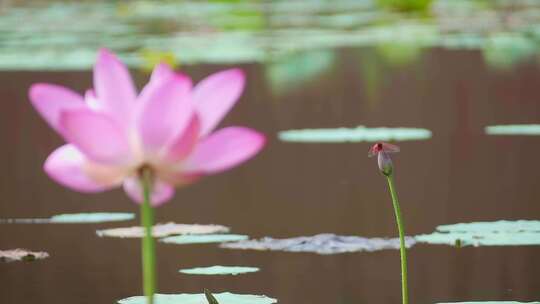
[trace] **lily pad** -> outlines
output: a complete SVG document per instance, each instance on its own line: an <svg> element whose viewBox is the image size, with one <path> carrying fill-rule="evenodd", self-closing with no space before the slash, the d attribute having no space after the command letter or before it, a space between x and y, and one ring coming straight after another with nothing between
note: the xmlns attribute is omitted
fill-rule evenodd
<svg viewBox="0 0 540 304"><path fill-rule="evenodd" d="M535 245L540 245L540 221L532 221L520 220L518 221L506 221L484 222L463 223L451 225L446 225L438 226L434 233L415 236L416 241L421 243L454 245L458 244L461 246L512 246Z"/></svg>
<svg viewBox="0 0 540 304"><path fill-rule="evenodd" d="M167 237L160 240L161 242L173 244L186 244L209 243L220 243L227 242L240 241L248 239L248 235L226 234L209 234L205 235L184 235Z"/></svg>
<svg viewBox="0 0 540 304"><path fill-rule="evenodd" d="M132 213L111 213L98 212L94 213L84 213L64 214L56 215L51 217L50 221L54 223L99 223L106 222L125 221L134 219L135 215Z"/></svg>
<svg viewBox="0 0 540 304"><path fill-rule="evenodd" d="M160 238L173 235L198 234L228 233L230 229L228 227L219 225L181 224L171 223L160 224L154 225L152 232L153 237ZM103 237L132 238L140 238L144 236L144 228L139 226L135 226L131 227L115 228L110 229L98 230L96 232L98 236Z"/></svg>
<svg viewBox="0 0 540 304"><path fill-rule="evenodd" d="M439 244L444 244L453 246L457 244L461 246L515 246L536 245L540 245L540 233L492 233L494 232L486 233L447 233L433 232L435 233L424 235L419 235L415 237L416 241L420 243Z"/></svg>
<svg viewBox="0 0 540 304"><path fill-rule="evenodd" d="M489 135L521 135L536 136L540 135L540 124L516 124L512 125L501 125L489 126L485 127L485 133Z"/></svg>
<svg viewBox="0 0 540 304"><path fill-rule="evenodd" d="M46 252L37 252L31 251L24 249L14 249L12 250L0 250L0 261L4 262L23 261L31 261L43 259L48 258L50 255Z"/></svg>
<svg viewBox="0 0 540 304"><path fill-rule="evenodd" d="M432 133L430 130L418 128L388 128L384 127L378 128L368 128L364 126L359 126L355 128L340 128L318 129L304 129L283 131L279 132L278 137L281 141L291 142L314 143L338 143L349 142L353 143L360 142L395 141L425 140L432 137Z"/></svg>
<svg viewBox="0 0 540 304"><path fill-rule="evenodd" d="M268 304L277 303L277 300L263 295L235 294L226 292L224 293L215 293L214 296L220 304ZM155 294L154 299L154 303L159 304L176 304L180 303L185 304L208 304L204 293L199 294ZM120 304L146 304L147 302L145 296L136 296L117 301Z"/></svg>
<svg viewBox="0 0 540 304"><path fill-rule="evenodd" d="M247 273L256 272L260 269L255 267L235 266L223 266L217 265L215 266L205 267L201 267L186 269L182 269L178 271L185 274L200 275L234 275Z"/></svg>
<svg viewBox="0 0 540 304"><path fill-rule="evenodd" d="M15 224L42 224L57 223L66 224L89 223L99 223L108 222L125 221L134 219L135 215L132 213L116 213L96 212L94 213L81 213L65 214L55 215L49 218L36 218L4 219L0 220L0 223Z"/></svg>
<svg viewBox="0 0 540 304"><path fill-rule="evenodd" d="M507 233L534 232L540 232L540 221L536 220L519 220L515 221L499 220L501 221L487 222L482 222L460 223L456 224L444 225L437 226L437 231L444 232L469 233L475 233L492 232L496 233L500 232Z"/></svg>
<svg viewBox="0 0 540 304"><path fill-rule="evenodd" d="M267 250L274 251L301 252L311 252L324 255L335 254L349 252L358 252L365 251L369 252L388 249L399 249L399 239L395 238L367 238L355 236L343 236L332 234L317 234L319 235L298 237L292 238L278 239L267 237L257 240L250 240L231 243L226 243L221 245L222 248L237 249ZM411 237L406 237L406 247L409 248L415 244L415 239Z"/></svg>

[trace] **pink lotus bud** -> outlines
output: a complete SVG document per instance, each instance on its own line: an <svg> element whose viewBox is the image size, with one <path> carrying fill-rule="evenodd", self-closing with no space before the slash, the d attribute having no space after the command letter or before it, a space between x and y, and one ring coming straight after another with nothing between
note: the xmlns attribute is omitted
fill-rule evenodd
<svg viewBox="0 0 540 304"><path fill-rule="evenodd" d="M386 152L382 151L378 154L378 164L380 172L386 176L390 176L392 174L393 168L393 164L390 157L389 156Z"/></svg>
<svg viewBox="0 0 540 304"><path fill-rule="evenodd" d="M367 155L370 157L377 155L378 159L378 163L379 169L384 176L390 176L393 172L393 164L391 159L388 153L395 153L400 151L399 147L391 144L385 143L377 143L371 147Z"/></svg>

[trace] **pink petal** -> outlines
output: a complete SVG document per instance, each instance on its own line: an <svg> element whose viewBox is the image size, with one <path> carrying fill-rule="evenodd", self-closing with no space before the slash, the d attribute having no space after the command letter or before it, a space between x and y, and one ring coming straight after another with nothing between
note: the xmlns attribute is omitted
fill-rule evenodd
<svg viewBox="0 0 540 304"><path fill-rule="evenodd" d="M96 162L104 164L125 164L130 161L131 157L130 149L127 138L123 129L119 126L117 122L105 114L96 112L89 109L77 109L62 112L60 116L60 126L65 138L68 142L73 144L84 154L90 159Z"/></svg>
<svg viewBox="0 0 540 304"><path fill-rule="evenodd" d="M158 81L152 81L148 83L141 94L139 102L141 106L137 121L137 125L143 146L146 152L151 153L159 152L168 143L179 134L183 133L185 129L189 124L194 113L194 109L190 100L191 81L189 78L174 75L173 77L163 78Z"/></svg>
<svg viewBox="0 0 540 304"><path fill-rule="evenodd" d="M154 69L151 76L150 80L151 82L156 81L160 81L175 74L172 68L168 65L164 63L159 63Z"/></svg>
<svg viewBox="0 0 540 304"><path fill-rule="evenodd" d="M182 78L186 78L183 80L188 81L191 83L191 78L188 76L184 74L179 72L175 72L168 64L164 63L157 64L153 71L150 80L150 82L157 82L166 80L169 77L176 76Z"/></svg>
<svg viewBox="0 0 540 304"><path fill-rule="evenodd" d="M112 53L106 49L100 49L97 61L94 68L94 86L97 98L102 105L100 106L113 117L123 123L128 123L131 118L132 111L136 97L136 90L128 70L126 66Z"/></svg>
<svg viewBox="0 0 540 304"><path fill-rule="evenodd" d="M171 199L175 192L172 186L157 179L156 179L152 188L152 192L150 196L151 204L153 207L157 207L161 205ZM137 177L130 177L124 181L124 189L126 193L131 199L137 203L141 204L144 198L143 193L142 185Z"/></svg>
<svg viewBox="0 0 540 304"><path fill-rule="evenodd" d="M191 184L197 181L205 175L200 172L184 172L175 170L172 166L169 170L160 170L158 175L160 179L167 183L171 185L177 186L183 186Z"/></svg>
<svg viewBox="0 0 540 304"><path fill-rule="evenodd" d="M193 101L200 116L202 125L201 130L201 136L204 136L211 132L231 109L239 98L243 90L245 82L245 76L241 69L229 69L211 75L204 79L195 86L193 93Z"/></svg>
<svg viewBox="0 0 540 304"><path fill-rule="evenodd" d="M97 98L93 89L90 89L85 92L84 99L85 102L88 107L96 111L101 111L103 110L102 107L103 106Z"/></svg>
<svg viewBox="0 0 540 304"><path fill-rule="evenodd" d="M73 190L81 192L101 192L115 186L114 182L109 184L93 180L84 170L88 162L84 155L76 148L72 145L68 144L56 149L47 159L44 165L45 172L54 180L60 184Z"/></svg>
<svg viewBox="0 0 540 304"><path fill-rule="evenodd" d="M238 165L252 157L258 153L264 145L265 141L265 136L251 129L240 127L229 127L220 130L212 134L198 144L190 156L184 161L182 170L185 172L192 172L215 173L226 170Z"/></svg>
<svg viewBox="0 0 540 304"><path fill-rule="evenodd" d="M60 133L59 123L60 113L62 110L79 108L84 108L84 103L83 99L79 94L61 86L50 84L39 83L31 86L29 93L30 100L35 108L51 127Z"/></svg>
<svg viewBox="0 0 540 304"><path fill-rule="evenodd" d="M200 121L197 115L194 114L189 124L185 129L183 133L179 134L175 139L173 139L172 143L168 148L166 159L171 162L178 162L186 158L193 150L197 143L199 138L200 126Z"/></svg>

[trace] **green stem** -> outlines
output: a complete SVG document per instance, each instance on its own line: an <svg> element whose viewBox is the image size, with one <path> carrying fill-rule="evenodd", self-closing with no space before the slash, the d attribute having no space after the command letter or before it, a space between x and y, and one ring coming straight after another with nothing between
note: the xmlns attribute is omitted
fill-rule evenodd
<svg viewBox="0 0 540 304"><path fill-rule="evenodd" d="M150 203L150 197L152 181L152 173L150 169L144 168L141 173L141 182L143 190L143 194L144 200L141 206L141 224L144 228L145 233L142 240L142 259L143 281L143 286L144 294L147 298L147 304L153 304L153 298L156 287L156 275L155 266L156 262L155 253L155 243L152 234L152 230L154 219L154 210Z"/></svg>
<svg viewBox="0 0 540 304"><path fill-rule="evenodd" d="M408 304L408 295L407 272L407 256L405 244L405 238L404 225L401 213L400 206L397 195L394 183L393 174L386 175L391 195L397 223L399 235L400 243L401 270L402 272L401 278L402 282L402 304Z"/></svg>

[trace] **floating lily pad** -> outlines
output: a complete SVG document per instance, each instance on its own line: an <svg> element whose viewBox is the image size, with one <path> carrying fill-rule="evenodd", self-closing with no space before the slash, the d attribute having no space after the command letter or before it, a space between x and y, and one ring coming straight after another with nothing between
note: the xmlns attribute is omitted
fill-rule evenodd
<svg viewBox="0 0 540 304"><path fill-rule="evenodd" d="M213 295L220 304L268 304L277 303L277 300L263 295L235 294L226 292L224 293L217 293ZM185 304L204 304L208 303L204 293L198 294L156 294L154 297L154 303L159 304L176 304L180 303ZM136 296L117 301L120 304L146 304L147 302L145 297L141 296Z"/></svg>
<svg viewBox="0 0 540 304"><path fill-rule="evenodd" d="M306 129L282 131L278 134L279 139L283 141L290 142L320 143L363 142L390 141L425 140L431 138L432 134L430 130L418 128L369 128L361 126L354 128L311 129Z"/></svg>
<svg viewBox="0 0 540 304"><path fill-rule="evenodd" d="M204 267L200 267L188 269L182 269L178 271L185 274L200 275L234 275L247 273L256 272L260 269L255 267L235 266L225 266L215 265L217 266Z"/></svg>
<svg viewBox="0 0 540 304"><path fill-rule="evenodd" d="M540 233L492 233L494 232L486 233L447 233L433 232L435 233L424 235L419 235L415 237L416 241L420 243L439 244L444 244L454 246L459 243L462 246L515 246L536 245L540 245Z"/></svg>
<svg viewBox="0 0 540 304"><path fill-rule="evenodd" d="M540 245L540 221L532 221L521 220L517 221L506 221L484 222L463 223L451 225L446 225L438 226L434 233L415 236L417 242L433 244L442 244L453 245L460 244L460 246L512 246L535 245Z"/></svg>
<svg viewBox="0 0 540 304"><path fill-rule="evenodd" d="M24 249L15 249L11 250L0 250L0 261L4 262L23 261L31 261L48 258L49 254L46 252L37 252L31 251Z"/></svg>
<svg viewBox="0 0 540 304"><path fill-rule="evenodd" d="M98 212L94 213L84 213L64 214L52 216L50 219L51 222L56 223L99 223L106 222L125 221L134 219L135 215L132 213L107 213Z"/></svg>
<svg viewBox="0 0 540 304"><path fill-rule="evenodd" d="M536 136L540 135L540 124L517 124L513 125L503 125L487 126L485 129L486 134L491 135L523 135Z"/></svg>
<svg viewBox="0 0 540 304"><path fill-rule="evenodd" d="M399 249L399 239L395 238L388 239L386 238L367 238L355 236L343 236L332 234L319 234L314 236L309 236L290 238L278 239L267 237L257 240L250 240L231 243L226 243L221 245L222 248L237 249L267 250L274 251L301 252L311 252L325 255L349 252L356 252L367 251L369 252L388 249ZM413 237L406 237L406 247L410 248L416 243Z"/></svg>
<svg viewBox="0 0 540 304"><path fill-rule="evenodd" d="M226 234L209 234L207 235L186 235L174 236L161 239L160 241L165 243L176 244L186 244L209 243L220 243L227 242L240 241L248 239L248 235Z"/></svg>
<svg viewBox="0 0 540 304"><path fill-rule="evenodd" d="M481 233L485 232L504 233L539 232L540 232L540 221L536 220L519 220L515 221L499 220L501 221L487 222L480 222L462 223L437 226L436 230L442 232L471 233Z"/></svg>
<svg viewBox="0 0 540 304"><path fill-rule="evenodd" d="M152 234L154 237L159 238L173 235L196 234L205 234L228 233L230 229L228 227L220 225L210 225L188 224L178 224L170 222L172 223L158 224L153 227ZM99 237L139 238L144 237L144 228L139 226L132 227L116 228L95 231Z"/></svg>
<svg viewBox="0 0 540 304"><path fill-rule="evenodd" d="M65 214L55 215L49 218L39 218L1 219L0 223L17 224L38 224L59 223L66 224L89 223L99 223L108 222L125 221L134 219L135 215L132 213L116 213L97 212L93 213L81 213Z"/></svg>

